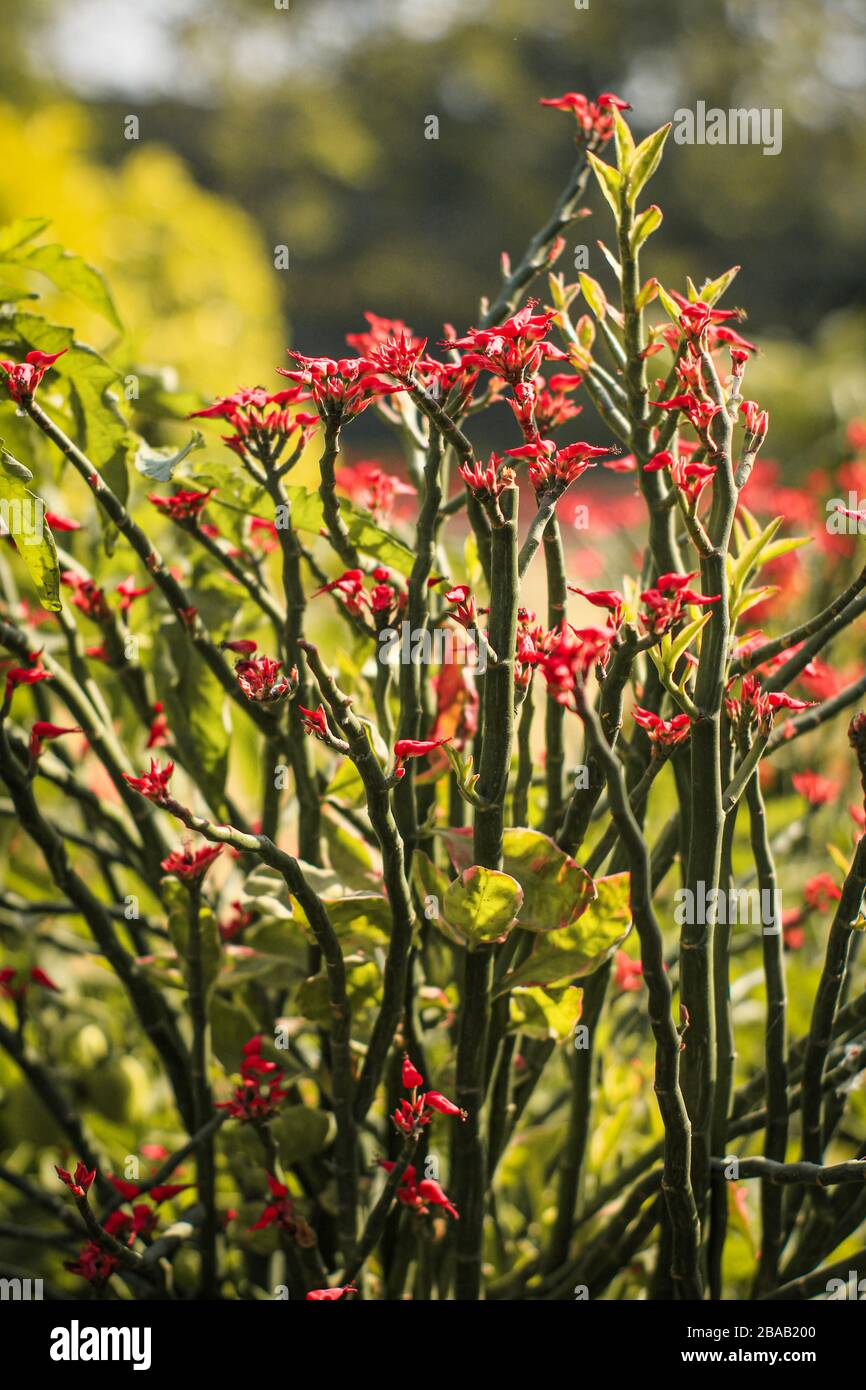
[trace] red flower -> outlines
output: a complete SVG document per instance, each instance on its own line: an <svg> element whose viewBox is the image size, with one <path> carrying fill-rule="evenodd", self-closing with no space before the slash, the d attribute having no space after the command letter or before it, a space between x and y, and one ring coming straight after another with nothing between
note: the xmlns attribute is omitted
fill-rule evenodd
<svg viewBox="0 0 866 1390"><path fill-rule="evenodd" d="M438 1182L432 1179L424 1179L417 1185L417 1192L424 1202L443 1207L453 1219L459 1220L459 1213L450 1201Z"/></svg>
<svg viewBox="0 0 866 1390"><path fill-rule="evenodd" d="M377 463L369 461L357 461L351 465L336 470L336 482L348 497L371 512L376 519L390 515L395 499L400 496L416 495L416 489L392 474L386 473Z"/></svg>
<svg viewBox="0 0 866 1390"><path fill-rule="evenodd" d="M646 730L651 743L667 748L672 748L688 738L691 726L691 718L686 714L678 714L667 721L651 711L636 706L632 711L632 716L636 723Z"/></svg>
<svg viewBox="0 0 866 1390"><path fill-rule="evenodd" d="M110 611L103 591L92 579L84 577L72 570L61 571L61 582L74 591L70 601L72 605L76 607L87 617L96 622L104 622L110 618Z"/></svg>
<svg viewBox="0 0 866 1390"><path fill-rule="evenodd" d="M28 986L27 981L16 984L12 983L23 973L12 967L5 967L0 972L0 994L11 999L24 999ZM60 992L59 988L40 967L32 967L29 971L29 979L32 983L55 992Z"/></svg>
<svg viewBox="0 0 866 1390"><path fill-rule="evenodd" d="M327 719L324 707L321 703L315 712L298 705L298 709L301 715L304 728L307 733L325 739L328 733Z"/></svg>
<svg viewBox="0 0 866 1390"><path fill-rule="evenodd" d="M623 992L636 992L641 989L643 972L642 963L638 960L634 960L624 950L617 950L615 960L615 973L614 978L616 987Z"/></svg>
<svg viewBox="0 0 866 1390"><path fill-rule="evenodd" d="M55 992L60 992L59 988L53 980L48 976L46 972L39 967L32 967L30 971L30 977L33 982L41 987L46 988Z"/></svg>
<svg viewBox="0 0 866 1390"><path fill-rule="evenodd" d="M423 740L406 739L398 740L394 745L394 752L396 760L394 775L398 780L406 773L403 764L406 760L425 756L439 747L451 741L451 736L439 739Z"/></svg>
<svg viewBox="0 0 866 1390"><path fill-rule="evenodd" d="M7 374L6 385L13 400L20 404L30 399L41 382L46 370L56 362L68 349L64 348L57 353L49 354L36 350L27 353L24 364L6 360L0 360L0 365Z"/></svg>
<svg viewBox="0 0 866 1390"><path fill-rule="evenodd" d="M277 1064L261 1056L262 1036L256 1034L243 1047L243 1059L240 1067L241 1081L234 1091L230 1100L218 1104L217 1109L227 1109L232 1117L245 1122L257 1122L266 1120L277 1113L280 1105L288 1093L282 1086L283 1074Z"/></svg>
<svg viewBox="0 0 866 1390"><path fill-rule="evenodd" d="M264 1209L260 1217L249 1229L254 1230L264 1229L273 1224L290 1234L295 1230L294 1204L289 1194L288 1188L278 1182L269 1171L266 1175L269 1188L273 1199Z"/></svg>
<svg viewBox="0 0 866 1390"><path fill-rule="evenodd" d="M167 742L168 728L168 723L162 702L156 701L153 706L153 718L150 725L148 740L146 745L147 749L159 747Z"/></svg>
<svg viewBox="0 0 866 1390"><path fill-rule="evenodd" d="M261 656L250 660L243 660L235 664L235 671L239 685L248 698L260 703L264 703L282 700L290 691L290 683L287 676L278 674L283 663L265 656Z"/></svg>
<svg viewBox="0 0 866 1390"><path fill-rule="evenodd" d="M53 679L52 674L38 666L30 668L11 668L6 673L6 680L5 697L8 703L14 691L19 685L32 685L43 680Z"/></svg>
<svg viewBox="0 0 866 1390"><path fill-rule="evenodd" d="M241 655L250 655L257 650L257 644L254 640L248 639L234 639L232 640L226 640L220 643L221 649L228 650Z"/></svg>
<svg viewBox="0 0 866 1390"><path fill-rule="evenodd" d="M841 890L829 873L823 872L813 877L804 885L804 894L805 900L809 907L823 912L827 911L831 902L841 899Z"/></svg>
<svg viewBox="0 0 866 1390"><path fill-rule="evenodd" d="M168 874L174 875L187 882L197 882L201 880L221 852L222 847L218 845L206 845L194 852L188 845L181 850L172 851L161 863L162 869Z"/></svg>
<svg viewBox="0 0 866 1390"><path fill-rule="evenodd" d="M408 1053L405 1053L402 1065L402 1084L405 1089L414 1089L423 1084L423 1079L421 1075L410 1060Z"/></svg>
<svg viewBox="0 0 866 1390"><path fill-rule="evenodd" d="M77 521L64 517L54 512L46 510L44 517L45 521L52 531L73 532L81 529L81 524Z"/></svg>
<svg viewBox="0 0 866 1390"><path fill-rule="evenodd" d="M444 1115L457 1116L465 1121L467 1117L467 1112L459 1107L442 1094L436 1091L427 1091L423 1098L426 1106Z"/></svg>
<svg viewBox="0 0 866 1390"><path fill-rule="evenodd" d="M578 629L570 628L567 634L563 627L554 629L544 635L537 652L537 664L545 681L550 695L557 703L568 705L577 686L582 685L595 666L606 666L616 631L615 627Z"/></svg>
<svg viewBox="0 0 866 1390"><path fill-rule="evenodd" d="M341 421L355 417L364 410L377 398L403 390L404 386L384 381L376 373L376 364L364 358L338 359L308 357L288 349L288 355L300 364L296 369L277 368L278 373L309 387L321 417Z"/></svg>
<svg viewBox="0 0 866 1390"><path fill-rule="evenodd" d="M569 590L584 597L592 605L606 609L612 613L614 625L619 626L621 620L624 601L623 594L615 590L599 590L587 591L577 586L567 585Z"/></svg>
<svg viewBox="0 0 866 1390"><path fill-rule="evenodd" d="M567 354L545 340L553 321L557 316L556 311L533 312L535 301L529 301L521 310L495 329L473 329L463 338L443 341L440 345L449 349L467 349L462 356L462 367L485 370L515 385L535 376L544 359L568 361Z"/></svg>
<svg viewBox="0 0 866 1390"><path fill-rule="evenodd" d="M492 452L486 468L478 459L471 464L465 462L459 466L459 474L472 494L476 497L496 498L507 488L513 486L515 476L513 470L507 467L500 469L501 457Z"/></svg>
<svg viewBox="0 0 866 1390"><path fill-rule="evenodd" d="M94 1181L96 1174L96 1169L89 1170L84 1162L79 1160L73 1175L55 1165L55 1170L59 1178L77 1198L83 1198Z"/></svg>
<svg viewBox="0 0 866 1390"><path fill-rule="evenodd" d="M591 102L583 93L569 92L558 98L540 100L540 104L544 106L572 112L578 124L577 142L605 143L613 131L613 119L609 112L612 107L621 110L631 109L630 105L611 93L602 93L596 102Z"/></svg>
<svg viewBox="0 0 866 1390"><path fill-rule="evenodd" d="M168 498L148 493L148 500L161 511L176 522L197 523L206 504L216 489L212 487L206 491L198 491L187 489L180 489Z"/></svg>
<svg viewBox="0 0 866 1390"><path fill-rule="evenodd" d="M703 301L699 301L686 303L680 312L680 325L686 337L700 338L705 332L711 321L711 307Z"/></svg>
<svg viewBox="0 0 866 1390"><path fill-rule="evenodd" d="M87 1241L74 1262L66 1262L65 1267L68 1271L83 1278L95 1286L102 1286L118 1266L118 1258L106 1252L94 1241Z"/></svg>
<svg viewBox="0 0 866 1390"><path fill-rule="evenodd" d="M35 761L42 754L44 742L72 733L82 733L81 726L62 727L46 721L37 721L32 726L29 744L29 750L30 758Z"/></svg>
<svg viewBox="0 0 866 1390"><path fill-rule="evenodd" d="M311 1290L306 1295L306 1301L336 1301L349 1294L357 1292L357 1287L351 1283L344 1286Z"/></svg>
<svg viewBox="0 0 866 1390"><path fill-rule="evenodd" d="M821 775L813 771L807 771L792 775L792 783L796 791L806 798L812 806L824 805L838 797L842 787L839 782Z"/></svg>
<svg viewBox="0 0 866 1390"><path fill-rule="evenodd" d="M174 763L170 761L166 763L165 768L160 768L158 760L150 759L150 770L139 777L135 777L124 772L123 776L130 786L148 799L158 804L166 801L168 797L168 784L174 771Z"/></svg>
<svg viewBox="0 0 866 1390"><path fill-rule="evenodd" d="M611 455L612 449L593 446L580 440L559 450L552 440L538 438L523 446L505 451L512 457L529 460L529 476L534 488L539 491L552 480L565 484L570 484L589 468L594 466L594 459Z"/></svg>
<svg viewBox="0 0 866 1390"><path fill-rule="evenodd" d="M688 587L690 580L694 578L697 572L686 574L669 573L659 577L655 587L643 592L640 597L649 611L640 615L640 621L647 631L659 635L663 634L682 617L682 609L686 604L707 605L720 601L721 595L704 596Z"/></svg>
<svg viewBox="0 0 866 1390"><path fill-rule="evenodd" d="M133 576L129 576L126 580L116 586L116 592L121 595L120 611L126 612L136 598L143 596L150 592L154 586L150 585L136 588Z"/></svg>
<svg viewBox="0 0 866 1390"><path fill-rule="evenodd" d="M762 439L767 435L769 424L769 412L761 409L755 401L750 400L742 402L740 406L740 412L743 416L747 432L756 439Z"/></svg>

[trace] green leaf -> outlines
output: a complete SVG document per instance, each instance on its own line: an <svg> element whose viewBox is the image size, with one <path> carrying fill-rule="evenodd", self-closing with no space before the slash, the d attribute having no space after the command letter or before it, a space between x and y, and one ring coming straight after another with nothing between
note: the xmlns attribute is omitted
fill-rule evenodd
<svg viewBox="0 0 866 1390"><path fill-rule="evenodd" d="M671 124L669 123L645 138L636 149L630 165L626 197L633 207L640 192L655 172L660 163L665 142L671 129Z"/></svg>
<svg viewBox="0 0 866 1390"><path fill-rule="evenodd" d="M660 207L651 204L636 220L633 227L630 240L633 249L637 251L662 223L663 217Z"/></svg>
<svg viewBox="0 0 866 1390"><path fill-rule="evenodd" d="M347 993L354 1025L362 1011L373 1008L381 998L381 974L375 963L348 956L345 961L347 976ZM294 1009L300 1016L326 1029L331 1029L333 1020L327 975L323 972L302 981L295 994Z"/></svg>
<svg viewBox="0 0 866 1390"><path fill-rule="evenodd" d="M270 1129L276 1141L282 1164L287 1167L308 1161L324 1150L328 1142L331 1122L328 1115L323 1111L302 1105L295 1105L283 1109L278 1117L271 1122Z"/></svg>
<svg viewBox="0 0 866 1390"><path fill-rule="evenodd" d="M23 475L30 472L0 445L0 515L32 580L42 607L50 611L59 611L61 607L59 588L59 565L54 539L45 519L44 502L27 488Z"/></svg>
<svg viewBox="0 0 866 1390"><path fill-rule="evenodd" d="M539 937L534 949L527 961L505 977L497 993L501 994L518 985L556 986L592 974L611 956L626 938L631 928L631 914L629 900L629 873L619 873L596 881L597 895L578 919L564 928Z"/></svg>
<svg viewBox="0 0 866 1390"><path fill-rule="evenodd" d="M603 320L607 311L607 300L603 288L595 279L584 272L580 272L579 281L585 298L596 319Z"/></svg>
<svg viewBox="0 0 866 1390"><path fill-rule="evenodd" d="M678 327L681 311L679 305L665 289L663 285L659 284L658 289L658 296L670 320Z"/></svg>
<svg viewBox="0 0 866 1390"><path fill-rule="evenodd" d="M595 174L603 195L611 208L618 224L620 216L620 200L623 181L622 176L616 169L601 160L590 151L587 155L588 161Z"/></svg>
<svg viewBox="0 0 866 1390"><path fill-rule="evenodd" d="M733 267L714 280L705 280L700 292L700 298L709 305L714 305L726 291L739 272L742 267L738 265Z"/></svg>
<svg viewBox="0 0 866 1390"><path fill-rule="evenodd" d="M246 1042L259 1031L255 1018L247 1007L239 1000L228 1000L218 993L212 999L210 1012L211 1044L214 1053L228 1074L239 1070Z"/></svg>
<svg viewBox="0 0 866 1390"><path fill-rule="evenodd" d="M576 861L559 848L549 836L534 830L522 828L507 828L503 837L503 869L517 880L523 890L523 903L518 915L519 925L534 932L548 932L565 927L578 919L596 894L592 878Z"/></svg>
<svg viewBox="0 0 866 1390"><path fill-rule="evenodd" d="M377 524L369 513L341 496L340 509L351 540L358 549L405 575L409 575L414 564L415 556L411 549ZM285 489L291 505L291 521L295 529L320 535L324 525L322 505L318 492L298 485Z"/></svg>
<svg viewBox="0 0 866 1390"><path fill-rule="evenodd" d="M324 898L323 902L345 953L351 951L364 951L369 955L378 947L386 947L392 931L392 916L389 902L384 896L367 893L355 893L336 898ZM303 917L302 910L298 906L298 915Z"/></svg>
<svg viewBox="0 0 866 1390"><path fill-rule="evenodd" d="M0 257L5 257L10 252L32 240L50 225L50 219L39 217L19 218L0 229Z"/></svg>
<svg viewBox="0 0 866 1390"><path fill-rule="evenodd" d="M737 591L753 569L758 568L762 562L761 557L764 547L771 543L784 518L780 516L775 518L755 537L749 540L739 553L732 564L730 577L732 585Z"/></svg>
<svg viewBox="0 0 866 1390"><path fill-rule="evenodd" d="M613 116L614 120L614 133L617 162L617 167L621 175L628 176L631 170L635 153L635 142L631 130L619 109L614 108Z"/></svg>
<svg viewBox="0 0 866 1390"><path fill-rule="evenodd" d="M72 294L87 304L113 325L118 331L122 332L122 325L109 290L101 273L77 255L66 250L57 243L33 248L24 254L14 255L0 252L0 260L20 264L24 269L35 270L47 277L58 289Z"/></svg>
<svg viewBox="0 0 866 1390"><path fill-rule="evenodd" d="M622 279L622 268L620 262L603 242L600 239L597 244L618 282L621 283Z"/></svg>
<svg viewBox="0 0 866 1390"><path fill-rule="evenodd" d="M517 914L523 902L523 893L517 881L507 873L474 865L463 871L459 879L449 885L444 895L442 913L445 923L453 929L456 937L471 950L503 940L515 924Z"/></svg>
<svg viewBox="0 0 866 1390"><path fill-rule="evenodd" d="M572 1035L581 1015L583 992L579 987L569 985L559 989L547 988L539 986L518 986L512 990L509 1002L509 1032L520 1032L542 1041L564 1042Z"/></svg>

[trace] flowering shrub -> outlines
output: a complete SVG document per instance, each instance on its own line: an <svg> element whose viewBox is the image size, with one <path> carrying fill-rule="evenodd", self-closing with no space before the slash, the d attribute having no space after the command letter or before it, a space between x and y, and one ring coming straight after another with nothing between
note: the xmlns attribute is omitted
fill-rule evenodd
<svg viewBox="0 0 866 1390"><path fill-rule="evenodd" d="M639 270L662 211L642 204L669 127L635 144L620 97L570 94L543 102L574 119L579 163L555 211L466 333L446 325L437 344L371 312L342 359L290 353L283 388L241 387L192 413L201 428L179 452L145 445L117 406L111 366L36 313L3 314L4 426L18 456L3 449L0 494L10 544L2 560L0 768L6 799L0 1026L5 1085L39 1099L40 1131L18 1145L15 1108L1 1115L14 1264L76 1289L132 1298L494 1298L812 1296L863 1220L864 1106L855 1086L866 1059L866 999L857 963L866 881L866 813L847 789L866 776L866 716L854 713L847 745L837 726L866 690L861 666L844 669L846 640L866 608L866 570L852 570L852 545L811 500L762 462L770 411L744 394L756 346L739 332L742 310L723 306L736 270L680 292ZM592 190L600 191L615 224L611 285L553 270ZM344 453L359 414L375 411L404 448L406 475ZM567 535L580 496L589 541L621 527L630 548L629 573ZM515 446L482 458L472 439L476 415L497 408L515 429ZM790 856L828 808L821 868L802 884ZM97 306L111 303L96 273L71 258L63 282ZM42 227L18 223L0 241L0 261L19 266ZM800 739L829 735L827 774L802 764ZM603 442L572 440L584 393ZM823 566L803 569L799 523L813 527ZM866 475L855 425L846 481ZM634 554L634 497L647 523L646 545ZM316 454L318 489L290 480ZM591 555L610 588L585 588ZM45 511L43 493L62 490L63 512ZM759 901L758 919L744 922L742 893Z"/></svg>

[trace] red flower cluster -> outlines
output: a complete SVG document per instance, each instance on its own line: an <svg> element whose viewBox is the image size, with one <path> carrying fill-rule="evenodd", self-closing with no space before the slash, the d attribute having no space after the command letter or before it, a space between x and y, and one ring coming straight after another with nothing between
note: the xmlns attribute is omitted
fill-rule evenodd
<svg viewBox="0 0 866 1390"><path fill-rule="evenodd" d="M461 361L462 368L485 370L515 385L535 377L544 360L568 361L568 355L546 339L552 323L557 316L556 311L548 310L533 312L536 302L530 301L518 312L499 326L489 329L471 329L465 337L442 341L441 347L463 350Z"/></svg>
<svg viewBox="0 0 866 1390"><path fill-rule="evenodd" d="M758 675L750 674L742 677L740 698L726 697L725 706L730 722L744 723L755 722L763 728L769 727L773 714L780 709L798 712L810 707L816 702L802 701L783 692L764 692Z"/></svg>
<svg viewBox="0 0 866 1390"><path fill-rule="evenodd" d="M293 369L278 367L277 372L308 388L322 418L341 423L358 415L377 399L406 389L401 385L386 381L377 375L378 369L375 363L365 358L350 358L338 359L308 357L288 349L288 355L300 365Z"/></svg>
<svg viewBox="0 0 866 1390"><path fill-rule="evenodd" d="M644 465L644 471L660 471L665 468L669 469L671 479L690 504L696 503L702 492L715 475L716 471L715 465L689 460L688 454L693 453L698 447L696 442L681 441L677 458L667 449L656 454Z"/></svg>
<svg viewBox="0 0 866 1390"><path fill-rule="evenodd" d="M85 1197L96 1176L96 1169L89 1169L83 1161L79 1160L73 1175L55 1165L55 1170L59 1178L69 1189L76 1198L81 1199Z"/></svg>
<svg viewBox="0 0 866 1390"><path fill-rule="evenodd" d="M685 605L708 605L719 601L721 596L704 596L689 588L689 582L696 576L697 571L686 574L669 573L660 576L654 587L643 592L640 597L649 612L640 614L640 620L646 631L658 636L662 635L681 619Z"/></svg>
<svg viewBox="0 0 866 1390"><path fill-rule="evenodd" d="M216 489L212 488L202 491L180 488L171 497L163 497L152 493L148 495L148 500L159 510L176 522L196 526L199 521L204 508Z"/></svg>
<svg viewBox="0 0 866 1390"><path fill-rule="evenodd" d="M572 112L577 122L577 142L597 146L606 143L613 131L613 121L612 110L631 110L631 105L612 93L602 93L593 103L583 93L568 92L558 98L540 99L540 105Z"/></svg>
<svg viewBox="0 0 866 1390"><path fill-rule="evenodd" d="M18 363L8 360L0 360L0 366L6 373L6 385L12 399L19 404L31 398L42 380L47 369L53 365L68 349L64 348L57 353L47 354L37 350L28 352L23 363Z"/></svg>
<svg viewBox="0 0 866 1390"><path fill-rule="evenodd" d="M416 496L416 489L393 474L387 473L374 461L360 460L351 465L336 469L336 483L350 499L371 512L374 517L381 519L389 515L398 496Z"/></svg>
<svg viewBox="0 0 866 1390"><path fill-rule="evenodd" d="M91 578L84 577L72 570L61 571L61 582L74 591L69 602L87 617L98 623L109 621L111 614L104 592Z"/></svg>
<svg viewBox="0 0 866 1390"><path fill-rule="evenodd" d="M161 768L158 760L151 758L149 771L138 777L125 773L123 775L128 784L146 798L158 804L164 803L167 799L169 794L168 784L173 774L175 765L172 761L168 761L165 767Z"/></svg>
<svg viewBox="0 0 866 1390"><path fill-rule="evenodd" d="M423 1179L418 1183L415 1167L410 1164L405 1168L397 1190L397 1199L420 1217L427 1215L431 1206L442 1206L454 1220L459 1220L459 1214L456 1208L450 1201L438 1182L432 1179ZM396 1165L392 1162L380 1159L379 1164L386 1172L391 1173Z"/></svg>
<svg viewBox="0 0 866 1390"><path fill-rule="evenodd" d="M664 748L671 749L684 741L689 737L691 726L691 717L686 714L680 714L666 720L655 713L637 705L632 711L633 720L645 730L651 743Z"/></svg>
<svg viewBox="0 0 866 1390"><path fill-rule="evenodd" d="M553 440L539 437L521 447L505 451L512 457L529 460L529 478L537 493L551 483L568 486L589 468L595 466L595 460L601 457L609 457L613 451L609 448L592 446L582 440L559 449Z"/></svg>
<svg viewBox="0 0 866 1390"><path fill-rule="evenodd" d="M465 1122L467 1113L438 1091L429 1091L418 1093L418 1089L423 1083L423 1078L406 1054L404 1058L402 1069L402 1085L413 1093L411 1101L403 1099L391 1116L392 1122L401 1133L407 1136L420 1133L423 1128L432 1122L434 1112L450 1116L457 1116Z"/></svg>
<svg viewBox="0 0 866 1390"><path fill-rule="evenodd" d="M579 415L584 408L570 400L570 393L576 390L582 382L582 376L556 373L547 381L539 374L531 381L518 382L514 387L514 398L508 402L526 439L530 441L540 434L544 435Z"/></svg>
<svg viewBox="0 0 866 1390"><path fill-rule="evenodd" d="M8 998L19 1000L25 997L30 983L55 992L60 992L58 987L43 969L36 967L31 967L25 976L23 971L17 970L13 967L5 967L0 970L0 994Z"/></svg>
<svg viewBox="0 0 866 1390"><path fill-rule="evenodd" d="M278 463L290 436L299 430L301 442L306 442L310 429L318 423L317 416L306 412L294 411L290 408L311 398L311 391L297 386L270 394L262 387L238 390L233 395L218 399L212 405L192 413L190 418L218 418L226 420L235 433L222 437L224 443L243 458L249 455L272 466Z"/></svg>
<svg viewBox="0 0 866 1390"><path fill-rule="evenodd" d="M161 866L166 874L174 875L186 882L200 882L213 863L221 855L222 845L206 845L195 851L187 844L180 850L174 850L161 862Z"/></svg>
<svg viewBox="0 0 866 1390"><path fill-rule="evenodd" d="M283 662L264 656L242 660L236 663L235 670L239 686L248 698L259 703L269 703L279 701L290 693L292 685L291 676L279 675Z"/></svg>
<svg viewBox="0 0 866 1390"><path fill-rule="evenodd" d="M249 1229L255 1231L274 1225L285 1234L293 1238L300 1247L309 1247L317 1243L315 1234L301 1215L295 1211L294 1203L286 1186L278 1181L271 1173L267 1171L266 1176L272 1199L265 1207L260 1217Z"/></svg>
<svg viewBox="0 0 866 1390"><path fill-rule="evenodd" d="M548 692L557 703L568 706L578 686L582 686L596 666L606 667L616 632L614 627L590 627L579 629L564 625L546 634L536 652L535 661L546 683ZM524 662L532 661L527 651L521 658Z"/></svg>
<svg viewBox="0 0 866 1390"><path fill-rule="evenodd" d="M386 626L397 611L405 606L407 599L406 593L398 588L387 567L377 566L372 572L373 585L368 592L364 586L365 577L363 571L356 569L346 571L335 579L321 586L311 597L317 597L326 592L339 595L347 611L356 618L363 618L367 609L372 614L377 627Z"/></svg>
<svg viewBox="0 0 866 1390"><path fill-rule="evenodd" d="M261 1056L262 1035L255 1035L243 1046L243 1058L240 1069L241 1080L229 1101L219 1103L218 1108L228 1110L231 1117L245 1122L259 1122L267 1120L278 1111L280 1105L289 1092L283 1087L283 1073L277 1064Z"/></svg>
<svg viewBox="0 0 866 1390"><path fill-rule="evenodd" d="M509 467L501 467L502 457L492 452L486 468L480 461L476 460L471 464L466 462L460 465L459 474L471 493L478 499L495 499L505 490L514 485L515 477L514 470Z"/></svg>

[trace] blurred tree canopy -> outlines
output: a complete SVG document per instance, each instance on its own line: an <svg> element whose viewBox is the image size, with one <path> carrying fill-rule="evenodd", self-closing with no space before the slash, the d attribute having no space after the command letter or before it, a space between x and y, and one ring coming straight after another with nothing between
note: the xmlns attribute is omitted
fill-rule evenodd
<svg viewBox="0 0 866 1390"><path fill-rule="evenodd" d="M742 261L735 299L749 308L751 331L765 342L774 337L773 360L752 374L752 389L773 388L774 447L808 451L864 403L863 228L866 217L866 10L858 0L590 0L587 10L560 0L292 0L285 10L266 0L143 0L132 10L97 0L79 0L72 12L57 0L32 0L26 16L9 13L0 86L37 125L5 128L0 200L5 215L15 201L84 226L65 240L104 264L123 299L134 280L156 313L130 295L128 318L144 352L178 364L187 379L225 389L271 371L274 315L282 313L288 335L309 351L336 351L365 308L404 318L435 340L445 318L465 327L482 294L495 288L501 250L517 255L555 199L571 161L571 117L538 107L538 99L572 89L618 91L633 103L638 134L695 105L781 108L783 150L771 158L758 147L671 146L653 193L665 213L668 251L647 266L674 288ZM593 274L607 274L594 240L610 238L605 212L595 204L594 217L574 228L570 241L588 244ZM60 83L87 108L87 125L67 106L52 126L44 105ZM249 213L262 233L259 247L243 217L195 192L191 180ZM140 117L140 142L124 140L124 117ZM289 247L290 270L273 270L273 247ZM177 244L173 260L156 249L167 236ZM438 139L425 139L425 119L439 120ZM84 199L71 186L79 169Z"/></svg>

